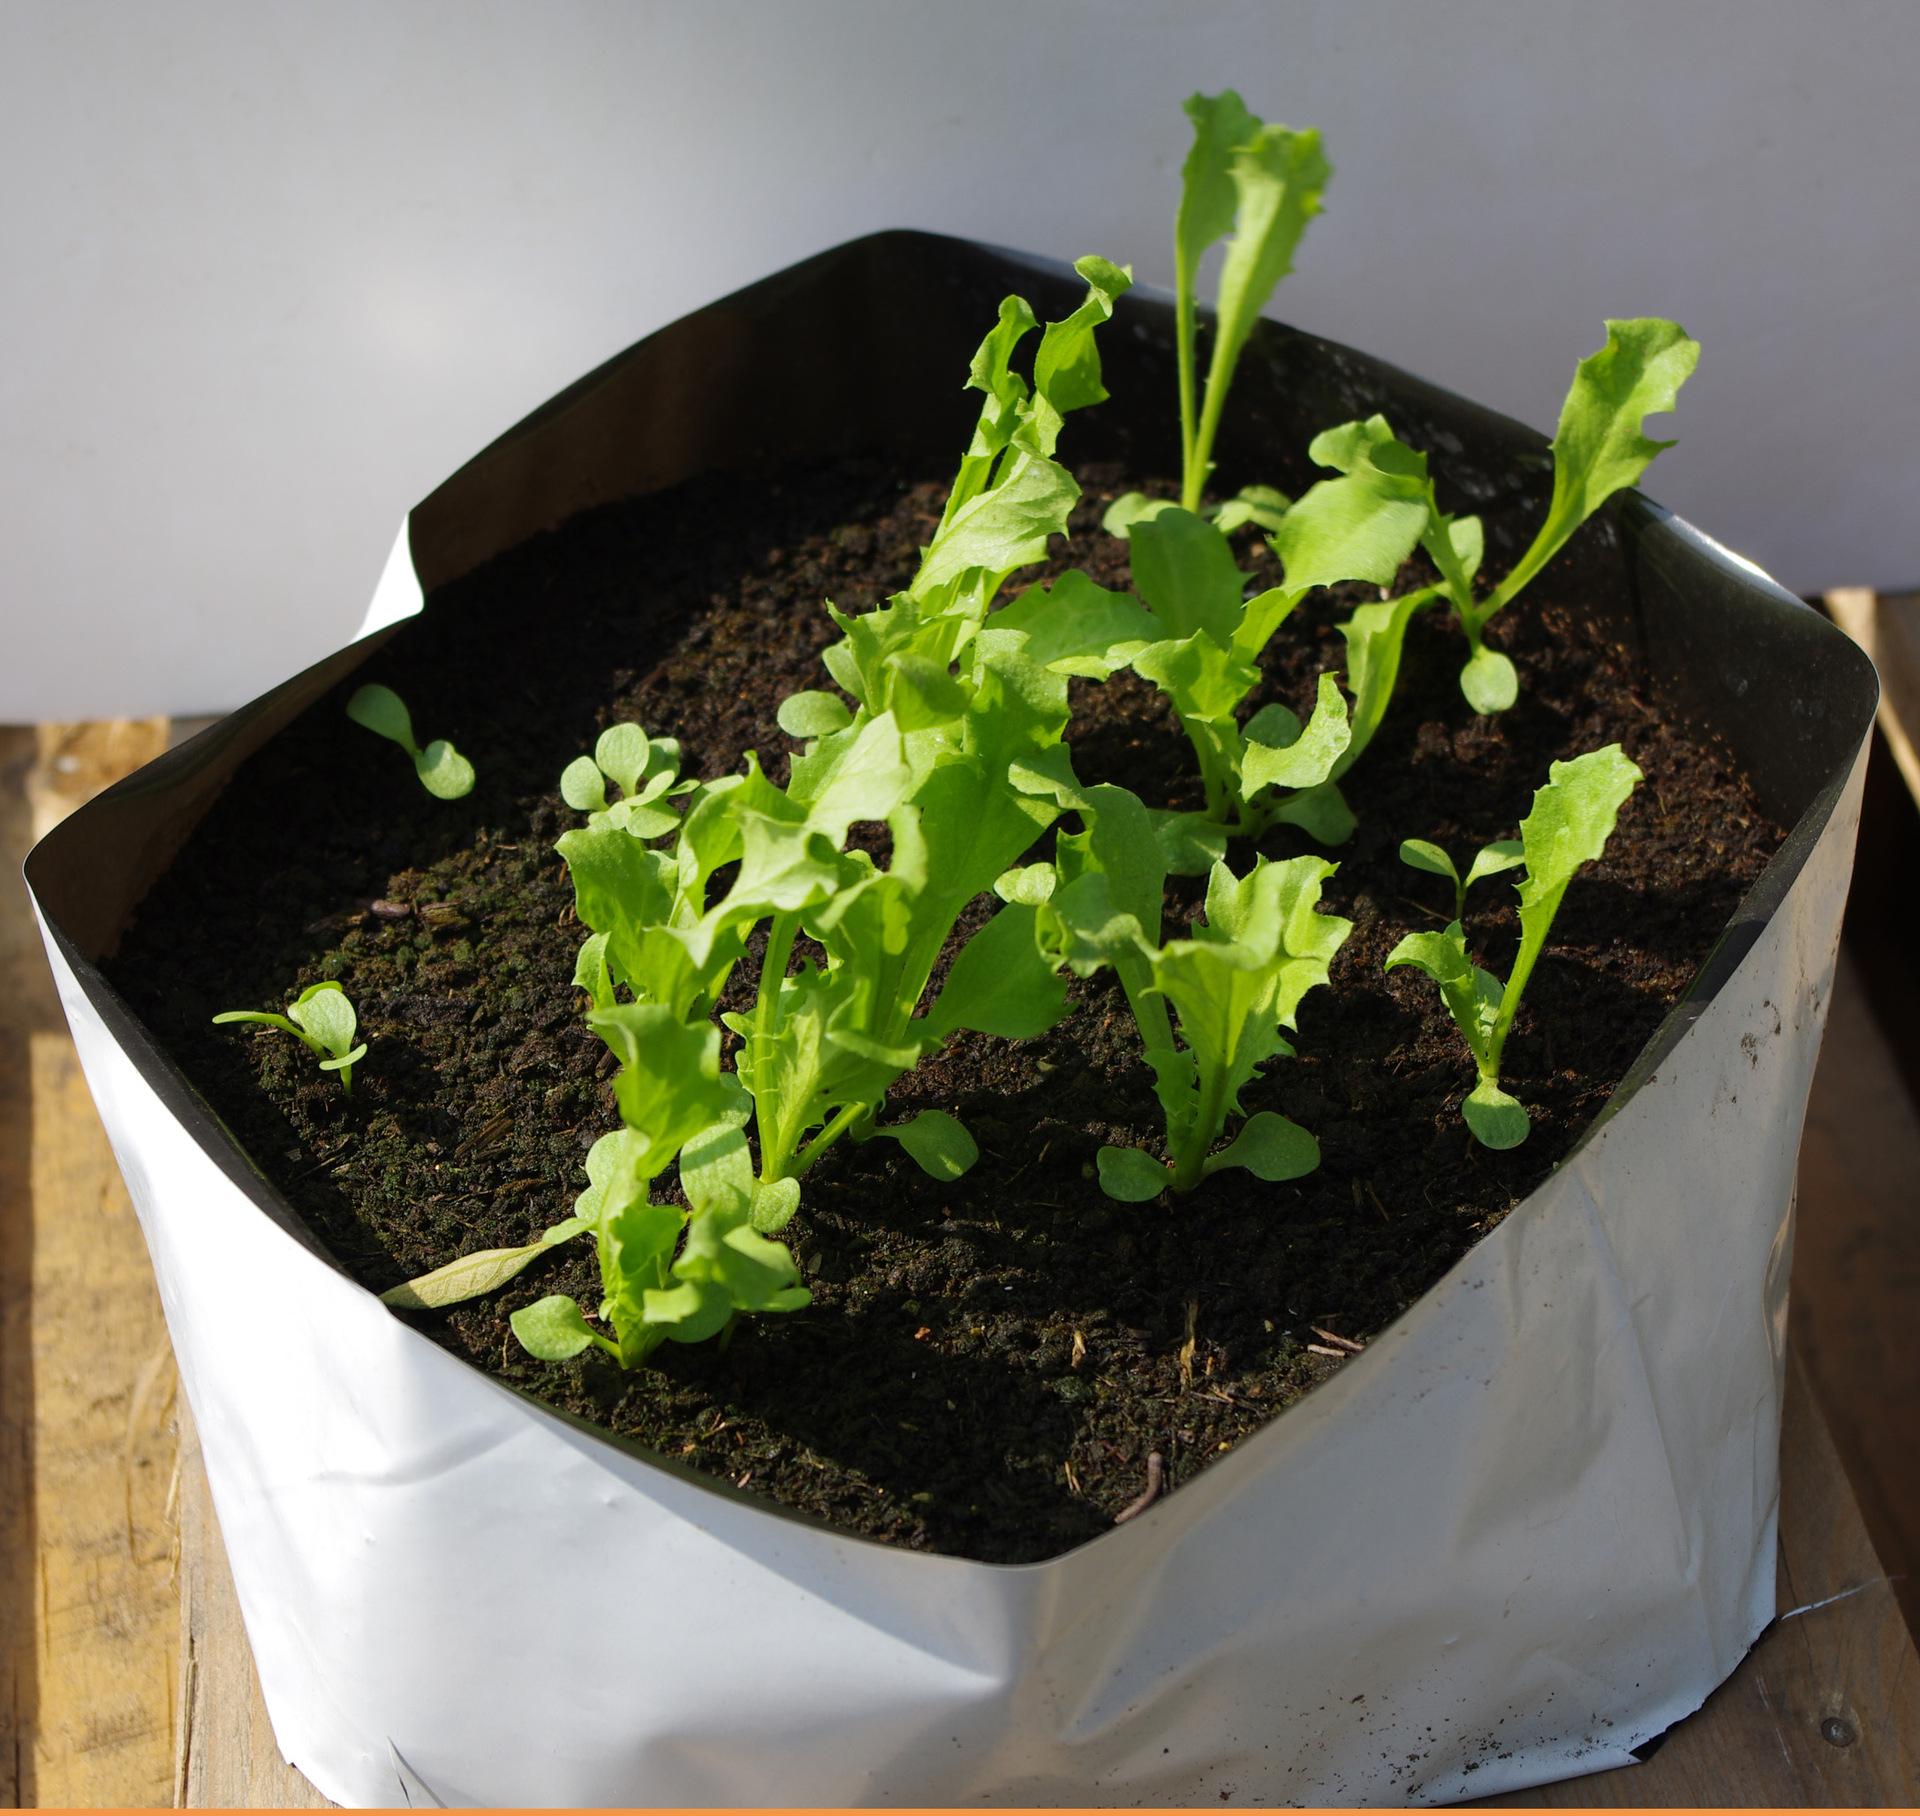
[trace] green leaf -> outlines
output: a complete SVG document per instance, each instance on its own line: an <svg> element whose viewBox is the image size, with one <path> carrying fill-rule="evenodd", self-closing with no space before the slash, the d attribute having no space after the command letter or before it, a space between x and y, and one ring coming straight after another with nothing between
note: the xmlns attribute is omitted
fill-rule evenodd
<svg viewBox="0 0 1920 1816"><path fill-rule="evenodd" d="M1067 986L1041 952L1036 935L1036 906L1009 903L972 936L954 960L947 979L924 1024L928 1034L941 1039L964 1027L1001 1039L1031 1039L1055 1025L1066 1011Z"/></svg>
<svg viewBox="0 0 1920 1816"><path fill-rule="evenodd" d="M573 1220L583 1227L597 1229L609 1210L644 1195L641 1166L648 1144L646 1137L624 1127L599 1137L588 1151L585 1163L590 1185L575 1198Z"/></svg>
<svg viewBox="0 0 1920 1816"><path fill-rule="evenodd" d="M276 1013L244 1011L240 1012L223 1012L211 1018L213 1025L236 1023L260 1023L295 1035L311 1046L315 1045L314 1041L286 1017Z"/></svg>
<svg viewBox="0 0 1920 1816"><path fill-rule="evenodd" d="M750 1222L753 1228L763 1234L773 1234L786 1225L796 1213L801 1200L801 1184L797 1178L790 1176L768 1182L755 1182Z"/></svg>
<svg viewBox="0 0 1920 1816"><path fill-rule="evenodd" d="M844 729L851 723L852 715L838 695L829 692L808 690L786 696L780 703L776 718L782 731L793 737L807 739L822 737Z"/></svg>
<svg viewBox="0 0 1920 1816"><path fill-rule="evenodd" d="M1643 775L1617 743L1550 766L1548 785L1535 792L1531 811L1521 826L1527 876L1519 888L1523 925L1529 912L1552 900L1554 905L1579 866L1600 857L1616 823L1617 813Z"/></svg>
<svg viewBox="0 0 1920 1816"><path fill-rule="evenodd" d="M1248 723L1241 766L1243 798L1249 800L1262 789L1275 785L1304 791L1329 780L1336 762L1351 740L1346 702L1331 672L1319 676L1316 707L1304 732L1294 720L1294 735L1283 742L1258 741L1253 735L1263 715Z"/></svg>
<svg viewBox="0 0 1920 1816"><path fill-rule="evenodd" d="M588 812L604 811L608 805L602 771L592 757L581 756L569 763L560 779L560 792L566 804L577 811Z"/></svg>
<svg viewBox="0 0 1920 1816"><path fill-rule="evenodd" d="M752 1160L741 1128L730 1120L712 1125L688 1140L680 1152L680 1177L688 1202L696 1212L723 1209L745 1212L753 1203L755 1180Z"/></svg>
<svg viewBox="0 0 1920 1816"><path fill-rule="evenodd" d="M1206 1160L1202 1172L1207 1175L1226 1167L1240 1167L1269 1182L1279 1182L1307 1175L1319 1166L1321 1157L1317 1140L1306 1130L1278 1114L1262 1111L1249 1118L1234 1140L1224 1149Z"/></svg>
<svg viewBox="0 0 1920 1816"><path fill-rule="evenodd" d="M1229 375L1244 343L1281 279L1292 269L1292 257L1309 221L1321 211L1320 197L1331 175L1317 130L1294 131L1274 123L1261 126L1231 151L1232 178L1236 192L1235 234L1228 247L1219 282L1215 349L1209 375L1209 391Z"/></svg>
<svg viewBox="0 0 1920 1816"><path fill-rule="evenodd" d="M1672 410L1680 386L1696 367L1700 348L1673 322L1658 319L1608 320L1606 346L1580 363L1563 407L1553 444L1554 486L1547 517L1534 542L1474 618L1481 623L1512 598L1539 572L1572 534L1614 492L1636 483L1648 464L1672 442L1657 442L1643 435L1643 417Z"/></svg>
<svg viewBox="0 0 1920 1816"><path fill-rule="evenodd" d="M644 1177L654 1177L672 1162L686 1140L726 1116L734 1100L719 1076L719 1029L706 1022L687 1024L662 1003L637 1003L590 1011L586 1020L623 1061L614 1085L617 1104L628 1127L648 1140L638 1163Z"/></svg>
<svg viewBox="0 0 1920 1816"><path fill-rule="evenodd" d="M1166 639L1166 628L1129 595L1102 589L1079 570L1070 570L1049 586L1035 586L988 618L983 635L1018 633L1025 658L1056 672L1104 681L1150 644Z"/></svg>
<svg viewBox="0 0 1920 1816"><path fill-rule="evenodd" d="M1453 860L1440 846L1425 840L1411 839L1402 842L1398 854L1402 862L1414 868L1445 877L1456 886L1460 886L1460 878Z"/></svg>
<svg viewBox="0 0 1920 1816"><path fill-rule="evenodd" d="M1239 570L1225 535L1202 517L1183 509L1169 509L1133 521L1129 534L1129 557L1134 584L1171 639L1188 639L1202 630L1223 650L1231 646L1242 615L1245 576Z"/></svg>
<svg viewBox="0 0 1920 1816"><path fill-rule="evenodd" d="M1495 1150L1511 1149L1526 1141L1530 1126L1528 1112L1521 1104L1492 1081L1483 1079L1463 1102L1462 1112L1471 1132L1482 1145Z"/></svg>
<svg viewBox="0 0 1920 1816"><path fill-rule="evenodd" d="M609 726L597 740L594 757L597 767L618 785L624 795L632 796L638 792L641 777L646 773L650 754L650 742L642 727L629 721Z"/></svg>
<svg viewBox="0 0 1920 1816"><path fill-rule="evenodd" d="M744 1208L699 1212L689 1223L685 1248L671 1270L677 1281L694 1288L699 1299L690 1305L680 1293L649 1292L645 1297L650 1321L679 1325L666 1333L675 1341L696 1342L716 1333L735 1310L781 1312L799 1309L811 1301L811 1293L799 1284L799 1271L786 1247L755 1232Z"/></svg>
<svg viewBox="0 0 1920 1816"><path fill-rule="evenodd" d="M891 679L887 692L887 704L900 730L906 732L949 725L966 711L971 701L970 690L942 664L917 652L908 651L890 656L885 664Z"/></svg>
<svg viewBox="0 0 1920 1816"><path fill-rule="evenodd" d="M1310 444L1309 455L1318 464L1337 468L1343 477L1318 482L1291 507L1270 540L1285 569L1287 588L1294 593L1353 579L1388 586L1429 526L1430 492L1424 456L1399 442L1382 416L1324 431Z"/></svg>
<svg viewBox="0 0 1920 1816"><path fill-rule="evenodd" d="M364 1043L355 1047L350 1051L337 1057L321 1061L320 1070L348 1072L352 1066L364 1057L369 1049Z"/></svg>
<svg viewBox="0 0 1920 1816"><path fill-rule="evenodd" d="M1239 201L1233 162L1235 149L1251 140L1262 123L1246 109L1238 93L1227 89L1214 98L1195 93L1183 105L1196 134L1182 170L1182 194L1175 227L1176 259L1183 276L1181 288L1191 290L1203 253L1232 230Z"/></svg>
<svg viewBox="0 0 1920 1816"><path fill-rule="evenodd" d="M1273 488L1261 485L1247 485L1231 500L1219 505L1214 514L1214 524L1224 533L1250 522L1270 531L1277 531L1292 502L1286 495Z"/></svg>
<svg viewBox="0 0 1920 1816"><path fill-rule="evenodd" d="M1089 284L1089 294L1080 307L1063 321L1047 325L1034 361L1034 387L1060 414L1107 400L1108 394L1101 381L1101 366L1095 338L1097 328L1111 318L1115 300L1132 287L1132 274L1097 256L1076 260L1075 269Z"/></svg>
<svg viewBox="0 0 1920 1816"><path fill-rule="evenodd" d="M1658 319L1608 320L1606 346L1581 362L1563 407L1553 444L1555 486L1548 520L1580 523L1617 490L1633 485L1656 456L1674 443L1653 441L1643 434L1643 417L1673 410L1679 388L1698 365L1699 347L1676 323Z"/></svg>
<svg viewBox="0 0 1920 1816"><path fill-rule="evenodd" d="M1049 536L1066 533L1068 516L1081 493L1067 470L1039 455L1021 454L1003 480L962 507L935 535L911 590L917 597L959 579L974 568L1000 575L1046 558Z"/></svg>
<svg viewBox="0 0 1920 1816"><path fill-rule="evenodd" d="M1516 703L1518 690L1517 672L1507 655L1482 645L1471 657L1460 673L1461 692L1477 713L1490 714L1507 710Z"/></svg>
<svg viewBox="0 0 1920 1816"><path fill-rule="evenodd" d="M617 802L602 813L591 816L590 823L607 829L620 831L635 840L644 841L660 837L677 829L681 824L679 815L669 808L645 805L636 799Z"/></svg>
<svg viewBox="0 0 1920 1816"><path fill-rule="evenodd" d="M1127 539L1134 523L1156 519L1162 513L1180 508L1177 501L1168 499L1151 499L1137 491L1120 495L1102 516L1102 528L1111 535Z"/></svg>
<svg viewBox="0 0 1920 1816"><path fill-rule="evenodd" d="M977 1162L979 1151L973 1137L957 1119L939 1110L924 1110L905 1124L873 1130L874 1135L896 1140L926 1174L938 1180L951 1181L962 1176Z"/></svg>
<svg viewBox="0 0 1920 1816"><path fill-rule="evenodd" d="M572 981L575 987L586 991L594 1008L612 1007L616 1000L607 962L608 935L594 933L581 945Z"/></svg>
<svg viewBox="0 0 1920 1816"><path fill-rule="evenodd" d="M288 1009L289 1016L336 1057L345 1056L353 1043L357 1019L353 1006L338 983L329 981L309 987Z"/></svg>
<svg viewBox="0 0 1920 1816"><path fill-rule="evenodd" d="M1490 1043L1503 996L1498 981L1470 961L1461 923L1456 919L1442 932L1423 931L1405 936L1391 951L1383 967L1388 970L1410 963L1439 985L1444 1006L1467 1041L1478 1065L1484 1068L1495 1062Z"/></svg>
<svg viewBox="0 0 1920 1816"><path fill-rule="evenodd" d="M994 892L1002 901L1036 907L1049 900L1058 882L1058 873L1053 864L1043 863L1007 870L993 883Z"/></svg>
<svg viewBox="0 0 1920 1816"><path fill-rule="evenodd" d="M1139 1149L1105 1146L1100 1149L1096 1157L1100 1188L1107 1197L1124 1202L1144 1202L1158 1197L1173 1184L1171 1169Z"/></svg>
<svg viewBox="0 0 1920 1816"><path fill-rule="evenodd" d="M1252 663L1228 650L1203 631L1182 640L1152 644L1132 660L1134 670L1167 693L1184 721L1204 720L1227 721L1261 676Z"/></svg>
<svg viewBox="0 0 1920 1816"><path fill-rule="evenodd" d="M1334 779L1348 771L1372 741L1390 702L1403 652L1405 633L1414 613L1432 602L1438 590L1429 588L1386 602L1358 607L1342 629L1348 654L1347 686L1354 699L1350 717L1351 741L1335 767Z"/></svg>
<svg viewBox="0 0 1920 1816"><path fill-rule="evenodd" d="M1229 1114L1238 1110L1238 1093L1268 1058L1293 1051L1277 1030L1290 1026L1304 992L1327 981L1329 962L1352 930L1350 921L1316 912L1322 883L1336 867L1321 858L1300 857L1276 864L1260 857L1249 877L1237 880L1223 863L1213 869L1207 897L1207 921L1192 940L1167 942L1152 965L1155 984L1175 1009L1198 1074L1202 1112L1192 1126L1178 1132L1175 1168L1178 1190L1190 1190L1201 1175L1204 1160Z"/></svg>
<svg viewBox="0 0 1920 1816"><path fill-rule="evenodd" d="M471 764L446 739L434 739L415 759L416 772L429 793L440 799L449 800L461 798L470 793L475 784L475 772Z"/></svg>
<svg viewBox="0 0 1920 1816"><path fill-rule="evenodd" d="M1273 822L1297 825L1322 845L1338 846L1352 836L1357 823L1336 781L1329 780L1283 798L1267 812Z"/></svg>
<svg viewBox="0 0 1920 1816"><path fill-rule="evenodd" d="M1520 841L1494 841L1482 848L1473 859L1462 888L1470 887L1474 882L1516 867L1524 861L1524 846Z"/></svg>
<svg viewBox="0 0 1920 1816"><path fill-rule="evenodd" d="M1200 812L1176 813L1164 810L1151 810L1150 817L1155 837L1166 872L1178 875L1205 875L1227 854L1228 834L1224 826Z"/></svg>
<svg viewBox="0 0 1920 1816"><path fill-rule="evenodd" d="M596 1342L606 1345L589 1327L577 1303L566 1295L552 1295L511 1314L509 1321L511 1328L526 1350L538 1359L551 1362L568 1360Z"/></svg>
<svg viewBox="0 0 1920 1816"><path fill-rule="evenodd" d="M567 1224L556 1226L535 1243L514 1247L476 1251L380 1294L382 1302L397 1309L412 1310L437 1309L474 1298L503 1286L560 1241L583 1231L585 1225L573 1218Z"/></svg>
<svg viewBox="0 0 1920 1816"><path fill-rule="evenodd" d="M348 717L371 731L398 744L410 754L417 754L409 714L403 702L390 688L377 684L369 684L357 689L345 708Z"/></svg>

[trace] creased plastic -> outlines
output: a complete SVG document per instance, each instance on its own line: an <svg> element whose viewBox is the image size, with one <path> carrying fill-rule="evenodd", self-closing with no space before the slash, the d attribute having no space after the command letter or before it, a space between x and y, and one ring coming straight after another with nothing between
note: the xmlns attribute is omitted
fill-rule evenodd
<svg viewBox="0 0 1920 1816"><path fill-rule="evenodd" d="M1864 766L1864 721L1777 865L1792 882L1730 929L1712 985L1668 1025L1609 1113L1555 1174L1392 1326L1315 1393L1140 1517L1061 1559L1015 1568L927 1556L844 1537L578 1425L476 1373L409 1328L262 1207L261 1189L51 912L42 927L83 1063L145 1229L268 1708L283 1752L331 1798L355 1805L526 1805L1435 1803L1511 1790L1613 1765L1702 1703L1772 1616L1784 1308L1795 1153L1829 993Z"/></svg>

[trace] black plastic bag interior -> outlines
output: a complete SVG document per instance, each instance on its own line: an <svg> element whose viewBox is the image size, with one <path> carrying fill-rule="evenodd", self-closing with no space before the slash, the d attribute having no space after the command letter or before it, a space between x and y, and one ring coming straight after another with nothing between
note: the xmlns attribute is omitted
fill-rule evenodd
<svg viewBox="0 0 1920 1816"><path fill-rule="evenodd" d="M695 475L863 450L944 463L964 443L976 406L957 382L1004 294L1018 290L1046 320L1075 307L1084 287L1066 266L940 236L896 230L825 252L673 323L575 383L481 452L413 511L410 539L430 618L450 608L435 593L490 558L592 506L661 489ZM1624 1102L1714 996L1793 882L1843 790L1875 709L1878 683L1866 657L1825 619L1649 502L1628 494L1583 534L1564 598L1615 638L1644 650L1664 706L1721 737L1747 770L1767 811L1792 830L1684 998L1656 1032L1599 1121ZM390 639L418 633L415 619L347 648L275 689L88 804L35 848L27 878L81 986L178 1118L266 1213L316 1247L301 1223L99 972L135 909L240 763ZM1544 437L1340 344L1266 322L1248 345L1218 449L1218 485L1227 491L1256 478L1297 494L1318 476L1304 450L1319 428L1380 410L1408 442L1429 449L1443 509L1479 512L1493 552L1515 554L1543 510L1552 475ZM1136 292L1122 299L1102 347L1111 401L1075 416L1073 456L1151 472L1178 468L1171 302Z"/></svg>

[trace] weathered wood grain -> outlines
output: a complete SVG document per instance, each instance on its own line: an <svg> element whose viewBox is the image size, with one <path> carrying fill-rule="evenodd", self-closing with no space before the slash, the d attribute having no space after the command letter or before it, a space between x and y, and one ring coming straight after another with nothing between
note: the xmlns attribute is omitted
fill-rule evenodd
<svg viewBox="0 0 1920 1816"><path fill-rule="evenodd" d="M1829 614L1873 660L1882 682L1882 698L1878 714L1879 725L1916 800L1920 800L1920 687L1920 593L1878 593L1866 588L1837 588L1823 596Z"/></svg>
<svg viewBox="0 0 1920 1816"><path fill-rule="evenodd" d="M94 1110L44 964L17 868L28 842L74 805L165 748L164 720L8 734L0 943L5 993L0 1002L0 1226L0 1414L5 1420L6 1655L5 1764L13 1801L23 1805L156 1807L170 1804L175 1626L169 1497L172 1479L171 1358L139 1228Z"/></svg>

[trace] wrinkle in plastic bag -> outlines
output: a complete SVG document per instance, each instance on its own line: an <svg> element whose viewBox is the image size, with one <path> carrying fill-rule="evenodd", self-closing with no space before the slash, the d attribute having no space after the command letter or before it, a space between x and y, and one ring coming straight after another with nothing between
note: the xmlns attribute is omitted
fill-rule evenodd
<svg viewBox="0 0 1920 1816"><path fill-rule="evenodd" d="M414 510L360 642L89 805L35 851L29 874L75 1039L146 1232L277 1740L324 1793L347 1804L474 1805L1449 1802L1612 1766L1701 1703L1771 1617L1784 1298L1794 1157L1831 979L1875 687L1865 662L1807 610L1650 505L1634 504L1609 546L1636 639L1672 699L1724 735L1793 830L1701 974L1587 1137L1541 1187L1342 1372L1146 1514L1060 1559L1008 1568L885 1548L786 1514L557 1414L449 1357L331 1265L94 967L238 761L392 634L418 594L580 508L718 466L825 452L823 421L862 445L947 450L954 354L1008 287L1056 305L1070 281L1057 268L927 236L894 233L839 249L665 330L546 405ZM1283 405L1332 421L1370 407L1526 455L1540 439L1360 355L1269 325L1249 359L1250 452ZM1115 397L1155 389L1166 346L1163 306L1126 298L1107 355ZM1166 425L1105 407L1094 438L1145 464ZM853 371L871 375L853 424L819 406Z"/></svg>

